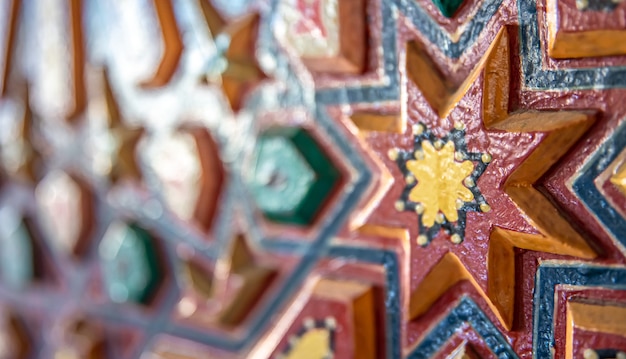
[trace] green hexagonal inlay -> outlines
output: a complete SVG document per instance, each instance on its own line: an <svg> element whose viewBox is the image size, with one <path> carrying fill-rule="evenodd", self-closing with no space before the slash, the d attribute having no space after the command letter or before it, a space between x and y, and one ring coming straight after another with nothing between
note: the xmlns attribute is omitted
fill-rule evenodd
<svg viewBox="0 0 626 359"><path fill-rule="evenodd" d="M259 149L257 162L255 170L255 183L260 189L256 194L256 199L262 209L267 212L278 213L287 213L298 206L305 198L309 190L316 178L315 174L299 151L288 139L276 136L264 139ZM289 166L280 166L288 162Z"/></svg>
<svg viewBox="0 0 626 359"><path fill-rule="evenodd" d="M340 174L331 161L322 150L317 142L303 128L280 128L268 130L259 137L256 152L256 159L250 184L251 191L258 207L268 219L279 222L304 225L311 222L340 179Z"/></svg>
<svg viewBox="0 0 626 359"><path fill-rule="evenodd" d="M433 2L445 17L452 18L457 11L461 6L463 4L463 0L433 0Z"/></svg>
<svg viewBox="0 0 626 359"><path fill-rule="evenodd" d="M4 224L0 228L0 277L3 283L11 288L18 289L25 287L33 281L35 277L34 254L34 248L31 234L25 221L14 213L7 209L0 211L0 223Z"/></svg>
<svg viewBox="0 0 626 359"><path fill-rule="evenodd" d="M136 224L127 224L120 222L114 222L108 229L99 247L99 251L105 288L111 300L115 302L133 302L145 304L151 299L162 279L162 274L158 265L157 252L150 234Z"/></svg>

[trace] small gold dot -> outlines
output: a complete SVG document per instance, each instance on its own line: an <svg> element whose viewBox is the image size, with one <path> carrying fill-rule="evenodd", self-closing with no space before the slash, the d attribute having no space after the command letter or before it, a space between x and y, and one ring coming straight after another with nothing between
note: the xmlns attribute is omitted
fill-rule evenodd
<svg viewBox="0 0 626 359"><path fill-rule="evenodd" d="M488 153L483 153L481 157L482 162L486 164L490 163L492 159L492 156Z"/></svg>
<svg viewBox="0 0 626 359"><path fill-rule="evenodd" d="M389 150L387 154L389 159L394 160L394 161L398 159L399 153L399 152L397 148L393 148Z"/></svg>
<svg viewBox="0 0 626 359"><path fill-rule="evenodd" d="M405 178L405 182L410 185L415 183L416 180L414 176L412 175L407 175Z"/></svg>
<svg viewBox="0 0 626 359"><path fill-rule="evenodd" d="M413 134L417 136L422 134L424 131L424 126L420 124L416 124L412 126L412 130Z"/></svg>
<svg viewBox="0 0 626 359"><path fill-rule="evenodd" d="M311 318L305 318L304 321L304 327L308 329L310 329L314 328L315 324L315 321Z"/></svg>
<svg viewBox="0 0 626 359"><path fill-rule="evenodd" d="M460 235L458 234L453 234L450 238L451 242L455 244L460 244L462 241L462 239Z"/></svg>
<svg viewBox="0 0 626 359"><path fill-rule="evenodd" d="M417 240L417 244L421 246L425 246L428 242L428 239L426 235L418 235Z"/></svg>
<svg viewBox="0 0 626 359"><path fill-rule="evenodd" d="M626 352L623 352L621 351L617 353L616 358L617 359L626 359Z"/></svg>
<svg viewBox="0 0 626 359"><path fill-rule="evenodd" d="M491 207L486 203L482 203L481 202L480 207L481 212L486 213L490 211L491 209Z"/></svg>
<svg viewBox="0 0 626 359"><path fill-rule="evenodd" d="M434 147L438 150L440 150L443 146L443 142L439 140L436 140L434 143Z"/></svg>
<svg viewBox="0 0 626 359"><path fill-rule="evenodd" d="M464 130L465 129L465 125L461 122L456 121L454 125L455 129L459 130L460 131Z"/></svg>
<svg viewBox="0 0 626 359"><path fill-rule="evenodd" d="M455 160L459 161L459 162L464 160L464 155L460 152L456 151L458 152L455 152L454 157L455 155Z"/></svg>
<svg viewBox="0 0 626 359"><path fill-rule="evenodd" d="M435 218L435 221L440 224L444 222L444 218L445 219L443 214L442 213L438 213Z"/></svg>
<svg viewBox="0 0 626 359"><path fill-rule="evenodd" d="M583 357L586 359L599 359L599 356L595 350L591 349L586 349L583 354Z"/></svg>
<svg viewBox="0 0 626 359"><path fill-rule="evenodd" d="M335 329L337 324L335 318L331 317L327 317L325 320L325 324L326 328L331 329Z"/></svg>
<svg viewBox="0 0 626 359"><path fill-rule="evenodd" d="M424 152L420 150L416 150L414 153L414 157L419 160L423 160L425 157Z"/></svg>
<svg viewBox="0 0 626 359"><path fill-rule="evenodd" d="M424 212L424 208L423 204L419 203L415 205L415 212L418 214L422 214Z"/></svg>
<svg viewBox="0 0 626 359"><path fill-rule="evenodd" d="M460 199L456 199L455 205L456 203L456 208L457 210L462 208L463 207L465 203Z"/></svg>
<svg viewBox="0 0 626 359"><path fill-rule="evenodd" d="M288 341L291 346L295 346L298 343L299 339L299 338L294 335L293 335L288 338Z"/></svg>
<svg viewBox="0 0 626 359"><path fill-rule="evenodd" d="M469 177L464 180L464 184L468 187L474 187L475 185L475 183L473 179Z"/></svg>
<svg viewBox="0 0 626 359"><path fill-rule="evenodd" d="M404 202L400 201L396 201L394 205L395 209L398 211L404 211L405 207L405 206Z"/></svg>

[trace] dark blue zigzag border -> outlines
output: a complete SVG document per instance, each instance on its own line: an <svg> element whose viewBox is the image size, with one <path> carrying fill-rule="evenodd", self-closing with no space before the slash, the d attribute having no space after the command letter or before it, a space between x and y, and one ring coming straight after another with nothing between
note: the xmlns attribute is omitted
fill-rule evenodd
<svg viewBox="0 0 626 359"><path fill-rule="evenodd" d="M302 254L302 258L296 267L284 281L272 300L267 300L258 315L251 319L246 331L240 336L232 337L217 333L208 335L192 328L177 324L173 324L167 328L166 333L191 340L228 351L239 351L249 346L260 337L274 315L300 287L313 266L329 252L329 243L335 233L348 218L349 213L354 209L371 180L371 172L356 149L344 137L343 132L335 130L333 119L329 117L323 105L319 102L315 109L318 125L325 130L327 135L341 152L346 160L357 171L357 177L354 182L349 184L347 192L333 211L334 215L324 221L318 234L312 242L302 246L294 246L288 241L279 240L275 241L261 240L260 244L268 250L293 253L293 249ZM274 10L279 1L275 0L271 2ZM271 51L278 51L277 47Z"/></svg>
<svg viewBox="0 0 626 359"><path fill-rule="evenodd" d="M399 100L399 75L398 70L396 9L409 19L415 28L420 32L425 35L432 45L436 46L443 54L452 59L458 59L474 44L490 20L502 5L503 0L486 0L482 2L476 13L467 24L467 27L457 42L452 41L448 33L414 0L381 0L383 63L385 73L384 80L385 84L365 87L353 87L321 89L316 92L316 102L325 104L362 103Z"/></svg>
<svg viewBox="0 0 626 359"><path fill-rule="evenodd" d="M316 239L310 244L306 245L301 261L281 286L282 290L279 290L274 299L268 302L258 316L252 319L244 336L239 338L235 338L216 334L209 335L178 324L168 328L167 333L211 346L230 351L238 351L246 347L260 337L266 325L279 308L284 305L290 296L295 293L318 260L328 253L329 247L329 242L333 235L347 219L348 215L355 206L371 180L371 174L355 149L351 147L339 132L331 130L332 120L319 105L316 110L320 125L325 128L335 144L344 153L345 157L357 171L359 175L355 182L351 185L351 189L342 201L334 216L325 224ZM276 242L272 250L287 251L293 249L285 242ZM283 243L287 246L282 248Z"/></svg>
<svg viewBox="0 0 626 359"><path fill-rule="evenodd" d="M543 70L542 56L536 4L536 0L518 0L518 5L519 21L520 46L523 78L525 87L529 89L540 90L591 89L626 88L626 67L605 67L578 69Z"/></svg>
<svg viewBox="0 0 626 359"><path fill-rule="evenodd" d="M451 59L457 59L461 57L469 47L471 47L503 3L503 0L484 0L474 15L467 24L465 29L460 36L457 42L452 41L447 31L440 26L415 0L392 0L403 14L410 20L417 30L424 34L433 45L438 47L441 52ZM385 2L390 0L381 0Z"/></svg>
<svg viewBox="0 0 626 359"><path fill-rule="evenodd" d="M350 192L342 201L342 210L325 225L323 233L314 241L297 268L284 284L284 289L263 309L261 314L252 319L247 331L240 338L225 337L216 333L209 334L187 327L169 322L165 316L160 316L158 322L166 327L164 333L191 340L229 351L239 351L251 345L261 335L267 324L276 312L297 289L313 265L323 256L339 257L383 265L387 272L387 281L385 302L387 313L387 353L390 358L400 358L402 354L400 331L401 326L398 270L398 262L394 252L381 250L347 247L328 247L328 242L332 235L346 219L349 212L356 204L371 178L371 174L358 153L338 132L332 130L332 121L319 105L317 109L320 123L354 167L360 173ZM332 103L395 100L399 97L399 80L396 43L396 18L394 4L412 21L416 28L420 31L447 56L457 59L472 45L483 30L486 23L500 7L502 0L487 0L482 3L477 15L470 22L458 43L452 42L444 31L427 13L411 0L382 0L383 36L385 47L384 69L387 75L387 85L379 88L350 88L343 90L321 90L316 93L318 103ZM173 307L176 303L176 294L174 290L166 302ZM143 322L146 328L155 327L153 322ZM117 313L112 316L121 319L125 313ZM277 249L291 250L288 245L282 247Z"/></svg>
<svg viewBox="0 0 626 359"><path fill-rule="evenodd" d="M343 246L336 246L329 249L327 256L331 258L338 258L382 265L386 272L385 302L386 318L386 350L388 358L402 358L402 347L400 335L401 321L401 306L399 293L400 289L399 282L399 266L396 253L390 250L382 250L367 248ZM206 333L177 325L167 329L166 333L182 338L191 340L208 345L231 351L238 351L253 343L261 333L264 324L263 320L268 320L275 311L269 309L260 317L268 317L264 319L257 317L247 335L238 340L230 338L207 337ZM286 291L279 296L285 300L291 292ZM275 306L283 305L277 300ZM300 288L295 285L291 288Z"/></svg>
<svg viewBox="0 0 626 359"><path fill-rule="evenodd" d="M533 358L552 358L551 348L555 346L554 329L555 286L559 284L609 288L622 290L626 290L626 268L604 267L579 264L569 264L545 262L538 267L535 283L535 292L533 306L534 325L533 332Z"/></svg>
<svg viewBox="0 0 626 359"><path fill-rule="evenodd" d="M594 181L616 158L626 146L626 120L620 126L599 148L588 163L580 170L581 174L573 183L573 189L575 193L588 208L596 215L598 219L622 245L626 247L626 218L616 211L601 193L594 182Z"/></svg>
<svg viewBox="0 0 626 359"><path fill-rule="evenodd" d="M393 4L390 0L382 0L381 5L382 29L383 65L385 74L384 79L385 84L365 87L361 86L321 89L316 91L316 102L324 104L359 103L386 101L391 101L399 99L399 80L397 50L397 40L396 15Z"/></svg>
<svg viewBox="0 0 626 359"><path fill-rule="evenodd" d="M386 349L388 358L402 358L402 347L400 334L401 322L401 304L400 299L399 266L397 256L393 251L367 248L342 246L332 247L329 253L329 257L334 257L358 261L383 265L386 275L387 284L385 290L386 330Z"/></svg>
<svg viewBox="0 0 626 359"><path fill-rule="evenodd" d="M372 103L399 100L399 81L397 51L396 9L410 20L417 30L424 34L428 40L450 59L458 59L474 44L483 31L486 25L502 5L502 0L484 0L474 17L468 22L467 29L462 33L458 42L453 42L445 30L434 20L413 0L382 0L383 42L384 84L365 87L352 87L318 90L316 96L317 102L329 105L347 103ZM571 69L547 70L543 67L536 1L532 0L518 0L518 13L524 15L519 17L520 50L524 85L526 89L537 90L607 89L614 88L626 88L626 66Z"/></svg>
<svg viewBox="0 0 626 359"><path fill-rule="evenodd" d="M519 358L505 338L473 300L468 297L464 296L456 307L449 312L408 356L407 359L426 359L434 356L464 323L469 323L472 327L483 339L488 348L500 359L510 359Z"/></svg>

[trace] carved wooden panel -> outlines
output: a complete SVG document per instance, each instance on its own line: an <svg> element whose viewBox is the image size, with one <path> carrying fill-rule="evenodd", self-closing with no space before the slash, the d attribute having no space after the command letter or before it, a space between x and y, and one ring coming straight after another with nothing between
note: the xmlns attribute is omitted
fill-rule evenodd
<svg viewBox="0 0 626 359"><path fill-rule="evenodd" d="M545 358L626 359L626 42L626 1L612 0L2 0L0 10L0 358L151 358L174 359L215 358Z"/></svg>

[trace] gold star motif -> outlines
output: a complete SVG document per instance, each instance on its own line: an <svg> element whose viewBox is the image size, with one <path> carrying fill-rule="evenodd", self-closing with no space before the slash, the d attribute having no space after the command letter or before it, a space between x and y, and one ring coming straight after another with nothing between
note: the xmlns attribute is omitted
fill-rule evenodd
<svg viewBox="0 0 626 359"><path fill-rule="evenodd" d="M447 142L440 150L436 150L430 142L422 141L423 159L409 160L406 165L408 170L414 175L418 182L416 186L409 192L409 199L414 202L421 203L424 209L422 220L423 226L432 227L436 220L437 215L441 212L450 222L458 221L458 212L456 202L458 198L465 202L471 201L474 197L471 191L463 185L463 180L471 174L474 169L474 164L470 161L457 162L454 157L455 147L453 142Z"/></svg>
<svg viewBox="0 0 626 359"><path fill-rule="evenodd" d="M540 234L523 233L496 227L491 232L487 257L487 288L486 292L455 254L448 251L430 271L411 295L410 306L410 317L415 318L426 312L437 299L458 282L468 280L485 300L506 329L511 330L514 316L516 282L515 248L583 258L594 258L598 255L583 238L560 213L551 201L541 192L533 186L578 140L594 121L593 113L582 111L558 111L517 109L511 112L509 99L511 82L508 30L504 27L497 36L486 55L472 72L469 78L475 78L484 68L483 101L483 122L487 130L496 130L516 133L539 132L547 133L538 146L509 177L504 184L504 191L527 217L530 224L534 226ZM450 108L444 106L440 108L440 115L449 113ZM470 87L467 79L462 87Z"/></svg>
<svg viewBox="0 0 626 359"><path fill-rule="evenodd" d="M387 154L400 167L407 185L396 205L398 211L414 211L418 216L420 234L416 237L419 245L424 246L437 237L441 230L448 234L451 241L456 244L462 243L464 237L466 213L470 211L488 212L490 208L475 181L481 176L488 164L480 159L486 154L478 152L469 152L466 147L464 126L457 123L444 138L437 138L423 123L413 125L414 141L412 150L401 150L397 148Z"/></svg>
<svg viewBox="0 0 626 359"><path fill-rule="evenodd" d="M228 40L228 45L223 55L226 61L226 68L222 73L220 78L210 78L208 82L219 82L232 110L236 113L242 108L244 97L263 80L267 77L257 62L255 53L257 34L260 22L260 17L258 13L249 14L229 23L224 20L209 1L201 1L202 10L205 20L215 40L221 37Z"/></svg>
<svg viewBox="0 0 626 359"><path fill-rule="evenodd" d="M104 94L108 115L108 128L116 143L116 147L112 167L109 173L109 177L112 183L116 183L124 179L134 181L138 181L142 179L142 173L136 157L136 147L146 131L141 127L136 127L132 128L125 124L124 122L106 71L105 69L102 76L104 90Z"/></svg>
<svg viewBox="0 0 626 359"><path fill-rule="evenodd" d="M12 149L5 148L4 151L10 151L17 157L7 162L13 162L13 165L8 166L4 163L3 169L9 177L26 181L32 184L38 183L42 176L41 166L43 165L42 153L35 143L41 144L43 141L37 136L38 120L36 116L32 113L30 102L30 96L29 85L22 79L20 98L23 105L23 114L20 126L16 135L9 145Z"/></svg>

